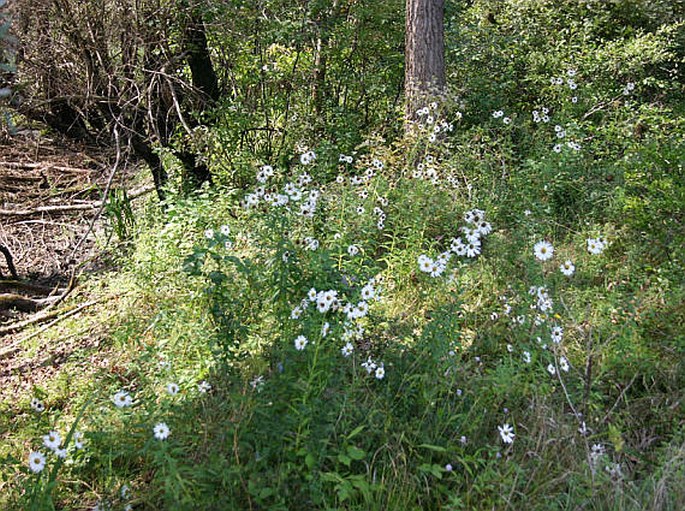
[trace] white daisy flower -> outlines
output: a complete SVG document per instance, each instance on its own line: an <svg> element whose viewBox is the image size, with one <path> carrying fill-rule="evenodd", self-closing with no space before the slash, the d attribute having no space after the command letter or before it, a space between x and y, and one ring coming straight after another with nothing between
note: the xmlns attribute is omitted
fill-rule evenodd
<svg viewBox="0 0 685 511"><path fill-rule="evenodd" d="M604 250L606 246L606 242L603 238L599 238L595 239L589 238L591 239L587 239L587 247L589 252L594 255L601 254Z"/></svg>
<svg viewBox="0 0 685 511"><path fill-rule="evenodd" d="M481 243L479 239L469 240L465 247L465 255L470 258L478 256L481 252Z"/></svg>
<svg viewBox="0 0 685 511"><path fill-rule="evenodd" d="M168 438L170 434L170 430L166 423L160 422L155 425L153 429L154 437L159 440L164 440Z"/></svg>
<svg viewBox="0 0 685 511"><path fill-rule="evenodd" d="M367 361L362 363L361 366L365 368L368 374L370 374L375 371L376 368L378 367L376 363L372 360L370 356L369 356L367 360Z"/></svg>
<svg viewBox="0 0 685 511"><path fill-rule="evenodd" d="M49 449L54 451L60 447L62 441L61 437L57 431L52 431L43 436L43 444Z"/></svg>
<svg viewBox="0 0 685 511"><path fill-rule="evenodd" d="M348 357L352 354L354 350L354 347L349 341L341 348L341 352L344 357Z"/></svg>
<svg viewBox="0 0 685 511"><path fill-rule="evenodd" d="M132 405L132 399L128 392L122 390L116 393L112 398L112 400L116 406L120 408L129 407Z"/></svg>
<svg viewBox="0 0 685 511"><path fill-rule="evenodd" d="M295 347L298 351L300 351L304 350L309 341L308 340L304 335L300 335L295 339L294 343Z"/></svg>
<svg viewBox="0 0 685 511"><path fill-rule="evenodd" d="M570 260L566 260L560 267L560 271L566 276L571 276L573 275L575 271L575 267L572 261Z"/></svg>
<svg viewBox="0 0 685 511"><path fill-rule="evenodd" d="M74 444L75 448L78 449L82 449L83 447L83 433L80 431L75 431L72 437Z"/></svg>
<svg viewBox="0 0 685 511"><path fill-rule="evenodd" d="M552 258L554 250L552 244L544 240L541 240L534 245L534 254L537 259L542 261L546 261Z"/></svg>
<svg viewBox="0 0 685 511"><path fill-rule="evenodd" d="M179 386L175 383L171 382L166 385L166 392L170 395L174 396L174 395L178 394L179 390Z"/></svg>
<svg viewBox="0 0 685 511"><path fill-rule="evenodd" d="M491 224L485 221L482 221L477 224L476 230L480 235L485 236L489 234L492 230L492 228Z"/></svg>
<svg viewBox="0 0 685 511"><path fill-rule="evenodd" d="M515 436L513 429L509 424L505 424L497 427L502 440L506 444L512 444Z"/></svg>
<svg viewBox="0 0 685 511"><path fill-rule="evenodd" d="M552 376L556 374L556 370L555 366L551 363L547 366L547 370Z"/></svg>
<svg viewBox="0 0 685 511"><path fill-rule="evenodd" d="M381 380L379 379L383 379L385 375L385 370L383 365L381 364L382 365L375 369L375 378Z"/></svg>
<svg viewBox="0 0 685 511"><path fill-rule="evenodd" d="M46 459L45 455L41 452L31 452L29 456L29 467L32 472L37 473L41 472L45 467L46 463Z"/></svg>
<svg viewBox="0 0 685 511"><path fill-rule="evenodd" d="M375 290L372 284L367 284L362 288L361 292L361 296L364 301L368 301L374 298L375 294Z"/></svg>

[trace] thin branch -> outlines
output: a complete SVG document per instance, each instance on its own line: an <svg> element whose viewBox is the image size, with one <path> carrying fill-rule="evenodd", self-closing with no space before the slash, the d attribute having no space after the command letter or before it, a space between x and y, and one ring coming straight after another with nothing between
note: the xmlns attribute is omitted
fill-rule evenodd
<svg viewBox="0 0 685 511"><path fill-rule="evenodd" d="M31 209L23 210L16 210L0 209L0 215L5 216L23 217L30 216L42 213L62 213L74 211L87 211L96 210L104 205L102 200L89 203L49 206L42 206ZM134 190L128 195L129 199L133 199L155 190L154 186L144 186Z"/></svg>
<svg viewBox="0 0 685 511"><path fill-rule="evenodd" d="M67 260L68 261L72 260L76 252L92 231L96 222L100 216L105 206L112 183L120 164L121 158L121 147L119 133L117 126L115 126L113 130L114 131L116 150L116 155L114 164L106 185L100 205L97 211L91 220L87 230L74 247Z"/></svg>
<svg viewBox="0 0 685 511"><path fill-rule="evenodd" d="M27 326L57 317L56 319L38 330L0 350L0 358L3 358L14 353L20 349L21 344L44 332L59 322L80 312L86 308L91 306L101 301L101 300L91 300L69 310L52 311L47 314L37 315L23 322L7 327L0 328L0 334L13 332L24 328ZM13 327L12 331L7 329Z"/></svg>

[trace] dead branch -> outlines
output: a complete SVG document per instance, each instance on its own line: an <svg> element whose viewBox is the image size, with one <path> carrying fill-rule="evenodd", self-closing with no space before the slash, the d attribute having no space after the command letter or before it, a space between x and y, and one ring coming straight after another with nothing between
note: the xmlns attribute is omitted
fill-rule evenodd
<svg viewBox="0 0 685 511"><path fill-rule="evenodd" d="M12 256L8 248L7 249L4 245L0 245L0 251L4 254L7 264L10 273L14 279L18 279L18 275L14 266ZM0 277L2 277L2 273L0 270Z"/></svg>
<svg viewBox="0 0 685 511"><path fill-rule="evenodd" d="M102 300L91 300L78 306L57 311L51 311L45 314L38 314L28 320L5 327L0 328L0 334L11 333L22 329L30 325L34 324L54 318L56 319L38 330L0 350L0 359L12 354L20 348L21 344L34 337L42 333L56 324L61 321L80 312L86 308L91 306Z"/></svg>
<svg viewBox="0 0 685 511"><path fill-rule="evenodd" d="M48 287L19 280L0 280L0 289L6 292L10 290L19 291L25 291L39 294L46 295L52 292L53 288Z"/></svg>
<svg viewBox="0 0 685 511"><path fill-rule="evenodd" d="M86 231L76 244L72 250L68 260L71 260L81 245L87 238L91 231L93 230L95 223L101 214L109 198L109 193L112 183L117 171L118 171L121 159L121 146L118 128L116 125L114 128L114 133L116 144L116 158L109 177L102 195L102 199L96 213L91 220L87 230Z"/></svg>
<svg viewBox="0 0 685 511"><path fill-rule="evenodd" d="M93 169L73 167L69 166L55 165L43 162L32 163L26 162L14 162L0 161L0 167L8 168L23 169L57 170L62 172L85 173L94 173ZM15 179L28 180L42 180L43 178L39 176L16 176Z"/></svg>
<svg viewBox="0 0 685 511"><path fill-rule="evenodd" d="M11 293L2 293L0 296L0 310L6 310L15 309L22 312L34 312L46 306L51 304L59 299L59 297L51 297L40 299L29 298L22 295Z"/></svg>
<svg viewBox="0 0 685 511"><path fill-rule="evenodd" d="M14 210L0 209L0 216L6 216L23 217L46 213L58 214L76 211L96 211L104 205L103 201L96 201L87 203L49 206L40 206L32 209L18 210ZM133 190L128 196L129 199L134 199L151 192L155 190L154 186L149 185Z"/></svg>

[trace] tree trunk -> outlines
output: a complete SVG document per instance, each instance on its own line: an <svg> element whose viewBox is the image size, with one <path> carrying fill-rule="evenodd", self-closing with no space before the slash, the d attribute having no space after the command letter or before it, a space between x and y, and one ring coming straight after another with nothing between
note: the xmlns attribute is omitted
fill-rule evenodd
<svg viewBox="0 0 685 511"><path fill-rule="evenodd" d="M191 72L191 77L193 86L203 93L205 102L215 103L220 97L220 92L217 75L211 60L206 34L206 29L203 21L201 17L198 13L193 13L190 18L186 27L185 34L185 50L187 53L187 59Z"/></svg>
<svg viewBox="0 0 685 511"><path fill-rule="evenodd" d="M417 109L423 106L426 97L430 96L434 97L440 95L443 91L446 83L445 72L444 47L444 6L445 0L406 0L405 72L406 118L409 122L415 117Z"/></svg>

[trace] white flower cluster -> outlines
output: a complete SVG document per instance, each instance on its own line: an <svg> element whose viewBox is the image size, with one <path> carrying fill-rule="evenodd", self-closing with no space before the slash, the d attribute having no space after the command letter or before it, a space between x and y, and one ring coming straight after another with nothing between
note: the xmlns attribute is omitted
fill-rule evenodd
<svg viewBox="0 0 685 511"><path fill-rule="evenodd" d="M496 119L497 119L501 118L503 123L506 125L510 124L512 121L510 117L504 115L504 111L500 110L499 110L492 112L492 117Z"/></svg>
<svg viewBox="0 0 685 511"><path fill-rule="evenodd" d="M567 78L561 77L553 77L550 79L550 83L555 86L562 86L565 84L571 91L576 90L578 86L574 79L576 73L576 69L570 69L566 71Z"/></svg>
<svg viewBox="0 0 685 511"><path fill-rule="evenodd" d="M458 255L464 255L468 257L474 257L480 254L481 250L481 240L493 231L490 223L485 220L485 211L478 209L473 209L464 213L464 220L470 225L460 228L464 236L464 240L460 237L452 240L451 250Z"/></svg>
<svg viewBox="0 0 685 511"><path fill-rule="evenodd" d="M312 287L308 293L308 297L310 301L315 303L318 311L323 314L331 310L334 312L338 310L340 306L340 303L338 297L338 291L335 290L319 291Z"/></svg>
<svg viewBox="0 0 685 511"><path fill-rule="evenodd" d="M270 165L263 165L257 174L257 181L263 184L267 182L268 179L274 175L274 168Z"/></svg>
<svg viewBox="0 0 685 511"><path fill-rule="evenodd" d="M537 123L544 122L542 123L547 123L550 121L549 112L549 108L543 106L540 111L536 110L532 110L533 121Z"/></svg>
<svg viewBox="0 0 685 511"><path fill-rule="evenodd" d="M281 193L268 192L264 186L258 186L253 192L246 195L243 200L243 206L247 209L253 208L262 202L277 207L288 207L292 203L299 203L299 214L306 217L313 217L321 193L317 190L306 190L305 187L312 181L312 177L306 172L302 172L295 181L286 183ZM274 170L272 166L268 165L263 165L257 173L257 181L264 184L274 175ZM311 163L317 158L313 151L308 151L301 155L300 161L306 166Z"/></svg>
<svg viewBox="0 0 685 511"><path fill-rule="evenodd" d="M528 291L529 295L534 296L537 300L535 304L532 304L531 308L534 310L538 310L544 313L551 313L553 306L553 301L550 296L546 288L541 286L539 287L533 286Z"/></svg>
<svg viewBox="0 0 685 511"><path fill-rule="evenodd" d="M416 115L419 117L418 124L420 131L429 133L429 142L436 142L438 133L449 131L449 132L453 131L453 124L441 119L437 119L437 117L438 102L431 102L429 106L426 106L416 111ZM459 111L455 116L457 120L461 119L462 115Z"/></svg>
<svg viewBox="0 0 685 511"><path fill-rule="evenodd" d="M606 239L602 237L592 238L587 239L587 248L588 252L594 255L601 254L605 249L608 244Z"/></svg>
<svg viewBox="0 0 685 511"><path fill-rule="evenodd" d="M58 431L53 430L42 437L43 445L57 457L63 459L67 457L67 450L66 445L62 447L62 438ZM44 453L40 451L34 451L29 454L28 464L31 471L35 473L39 473L45 468L47 459ZM71 437L74 447L78 450L83 449L83 434L79 431L75 431Z"/></svg>
<svg viewBox="0 0 685 511"><path fill-rule="evenodd" d="M305 245L305 249L311 251L315 251L319 248L320 244L318 240L312 237L305 237L304 240Z"/></svg>
<svg viewBox="0 0 685 511"><path fill-rule="evenodd" d="M39 399L35 397L31 399L30 405L33 410L38 413L42 413L45 409L45 407L41 400L39 400Z"/></svg>
<svg viewBox="0 0 685 511"><path fill-rule="evenodd" d="M485 220L485 211L478 209L473 209L465 213L464 218L469 225L459 228L463 235L452 240L449 250L440 254L435 260L422 253L418 258L419 270L430 275L432 277L438 277L445 271L450 260L453 254L470 258L478 256L481 252L483 238L492 232L492 227L490 223Z"/></svg>
<svg viewBox="0 0 685 511"><path fill-rule="evenodd" d="M315 162L316 160L316 155L314 151L309 150L309 151L304 152L300 157L300 161L302 165L309 165Z"/></svg>
<svg viewBox="0 0 685 511"><path fill-rule="evenodd" d="M412 178L417 179L424 179L431 182L432 184L437 185L439 181L438 163L433 155L429 154L425 156L424 161L418 163L412 174Z"/></svg>
<svg viewBox="0 0 685 511"><path fill-rule="evenodd" d="M369 356L367 360L360 365L365 368L368 374L373 374L377 380L383 379L385 375L385 370L384 365L382 362L379 364L377 363Z"/></svg>
<svg viewBox="0 0 685 511"><path fill-rule="evenodd" d="M600 444L593 444L590 451L590 467L593 473L595 472L599 463L602 459L606 453L604 446Z"/></svg>
<svg viewBox="0 0 685 511"><path fill-rule="evenodd" d="M430 275L432 277L438 277L444 272L451 257L452 253L448 251L439 255L437 259L435 260L422 253L418 258L419 270Z"/></svg>
<svg viewBox="0 0 685 511"><path fill-rule="evenodd" d="M339 163L343 163L352 164L353 162L354 161L352 156L343 154L341 153L339 156Z"/></svg>

